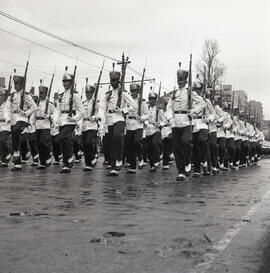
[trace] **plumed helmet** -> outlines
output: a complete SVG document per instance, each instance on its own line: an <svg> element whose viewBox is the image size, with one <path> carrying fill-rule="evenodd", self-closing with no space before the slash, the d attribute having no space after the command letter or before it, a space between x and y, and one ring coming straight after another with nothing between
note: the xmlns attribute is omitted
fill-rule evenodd
<svg viewBox="0 0 270 273"><path fill-rule="evenodd" d="M94 92L95 91L95 87L93 85L87 84L85 86L85 92Z"/></svg>
<svg viewBox="0 0 270 273"><path fill-rule="evenodd" d="M120 80L121 74L119 71L116 71L114 70L109 73L110 79L111 80L116 79Z"/></svg>
<svg viewBox="0 0 270 273"><path fill-rule="evenodd" d="M131 85L130 83L130 89L131 93L133 91L138 91L140 89L140 85L136 83L132 83Z"/></svg>
<svg viewBox="0 0 270 273"><path fill-rule="evenodd" d="M184 80L182 81L187 80L188 76L188 71L180 69L178 70L177 71L177 76L178 80Z"/></svg>
<svg viewBox="0 0 270 273"><path fill-rule="evenodd" d="M151 93L150 91L148 97L149 99L152 98L157 99L157 94L155 92L151 91Z"/></svg>
<svg viewBox="0 0 270 273"><path fill-rule="evenodd" d="M48 87L43 85L40 85L39 88L39 92L46 92L47 94L48 90Z"/></svg>
<svg viewBox="0 0 270 273"><path fill-rule="evenodd" d="M23 83L24 81L24 77L23 76L15 75L13 77L13 81L15 82L19 82Z"/></svg>

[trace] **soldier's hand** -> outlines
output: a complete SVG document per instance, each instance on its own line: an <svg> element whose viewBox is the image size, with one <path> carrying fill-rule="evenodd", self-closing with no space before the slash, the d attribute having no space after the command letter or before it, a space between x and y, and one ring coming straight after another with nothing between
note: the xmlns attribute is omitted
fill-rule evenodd
<svg viewBox="0 0 270 273"><path fill-rule="evenodd" d="M202 120L206 123L208 124L210 121L208 117L204 116L203 116Z"/></svg>
<svg viewBox="0 0 270 273"><path fill-rule="evenodd" d="M95 116L91 116L90 119L90 121L96 121L96 117Z"/></svg>
<svg viewBox="0 0 270 273"><path fill-rule="evenodd" d="M116 113L121 114L122 114L122 109L121 109L118 107L116 107L115 110Z"/></svg>
<svg viewBox="0 0 270 273"><path fill-rule="evenodd" d="M67 120L70 122L75 122L74 117L70 117L68 116Z"/></svg>
<svg viewBox="0 0 270 273"><path fill-rule="evenodd" d="M27 116L25 111L24 111L20 109L19 108L19 113L24 116L26 117Z"/></svg>
<svg viewBox="0 0 270 273"><path fill-rule="evenodd" d="M187 115L192 118L195 116L194 112L190 110L188 110Z"/></svg>

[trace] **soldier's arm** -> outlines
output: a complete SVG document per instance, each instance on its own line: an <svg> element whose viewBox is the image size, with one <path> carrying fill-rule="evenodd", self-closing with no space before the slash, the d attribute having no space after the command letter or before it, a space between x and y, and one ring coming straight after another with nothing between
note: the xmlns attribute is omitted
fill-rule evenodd
<svg viewBox="0 0 270 273"><path fill-rule="evenodd" d="M75 122L78 122L81 118L82 120L82 118L84 114L84 107L82 102L78 94L75 93L73 98L74 104L76 110L76 114L73 118Z"/></svg>
<svg viewBox="0 0 270 273"><path fill-rule="evenodd" d="M135 112L137 111L137 107L136 104L131 95L126 92L123 92L125 103L126 101L126 106L122 108L122 112L125 114L127 114L130 110L131 112Z"/></svg>
<svg viewBox="0 0 270 273"><path fill-rule="evenodd" d="M36 111L37 111L38 108L36 104L32 98L30 94L25 94L25 101L26 103L29 107L30 108L25 111L25 115L29 117L30 115Z"/></svg>
<svg viewBox="0 0 270 273"><path fill-rule="evenodd" d="M191 112L192 112L197 115L201 113L206 106L206 104L203 98L200 96L194 91L192 93L192 108Z"/></svg>
<svg viewBox="0 0 270 273"><path fill-rule="evenodd" d="M141 118L140 118L142 122L143 122L147 121L150 117L150 114L147 103L145 102L147 101L142 101L142 113Z"/></svg>

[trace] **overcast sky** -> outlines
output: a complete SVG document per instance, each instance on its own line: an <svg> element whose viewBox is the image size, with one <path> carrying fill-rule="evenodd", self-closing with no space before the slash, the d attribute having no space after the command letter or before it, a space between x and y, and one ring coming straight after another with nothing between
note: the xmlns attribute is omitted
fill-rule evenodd
<svg viewBox="0 0 270 273"><path fill-rule="evenodd" d="M172 90L176 82L176 71L180 60L184 68L188 68L189 55L192 50L194 63L193 70L195 74L195 63L199 60L204 40L209 39L214 39L218 40L221 52L219 58L228 67L223 83L232 84L235 90L246 90L250 99L262 101L266 118L270 120L270 92L269 88L270 62L270 0L203 0L191 0L187 1L173 0L162 1L158 0L96 0L58 1L48 0L44 1L32 0L0 0L0 10L36 26L94 50L120 60L123 51L129 54L132 67L142 72L147 58L146 73L148 77L155 77L157 84L161 81L168 90ZM45 84L49 85L50 77L47 73L51 73L56 65L56 74L53 92L61 88L61 79L65 66L69 66L71 73L74 67L76 56L88 64L78 62L78 91L82 90L87 76L90 82L96 81L104 58L71 46L14 22L0 15L0 29L13 33L62 53L64 56L54 51L44 48L1 31L0 56L0 74L7 77L15 66L18 72L23 74L25 65L29 50L31 50L30 67L28 79L28 85L38 85L41 78L45 78ZM112 60L105 59L106 63L102 81L108 81L108 72L112 67ZM129 72L128 78L134 75L135 79L140 79L139 75Z"/></svg>

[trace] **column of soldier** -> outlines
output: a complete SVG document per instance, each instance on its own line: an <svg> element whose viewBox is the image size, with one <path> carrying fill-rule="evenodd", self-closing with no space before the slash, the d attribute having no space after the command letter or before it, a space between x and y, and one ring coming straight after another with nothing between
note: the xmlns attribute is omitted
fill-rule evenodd
<svg viewBox="0 0 270 273"><path fill-rule="evenodd" d="M84 155L84 166L83 171L92 171L97 162L98 146L98 139L102 139L105 165L109 176L117 176L125 161L129 167L127 174L136 174L137 169L145 168L148 161L150 166L149 171L156 172L162 163L162 170L168 171L174 157L178 173L176 180L185 180L188 175L195 177L202 175L218 174L219 172L246 166L256 164L260 157L260 146L265 136L252 122L247 120L244 114L237 116L225 111L203 82L196 81L191 83L191 67L188 71L180 69L177 72L178 88L170 93L162 97L158 94L151 91L148 96L148 103L143 98L143 77L140 84L134 82L130 84L130 92L124 91L124 69L120 72L114 70L109 73L111 89L105 95L104 103L98 99L98 88L102 70L99 77L98 84L92 86L86 82L84 103L74 88L75 73L70 75L66 70L62 80L64 89L62 93L56 95L53 103L48 101L52 88L40 84L38 97L25 92L26 73L24 76L13 75L14 92L4 88L0 88L0 144L1 168L8 167L11 157L14 164L10 171L21 171L23 162L27 160L32 156L33 161L31 165L39 169L47 169L51 164L59 165L62 159L63 166L59 173L69 173L73 165ZM55 160L52 164L52 154Z"/></svg>

